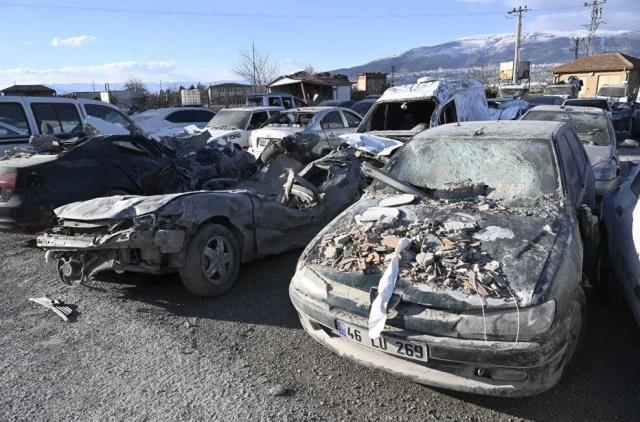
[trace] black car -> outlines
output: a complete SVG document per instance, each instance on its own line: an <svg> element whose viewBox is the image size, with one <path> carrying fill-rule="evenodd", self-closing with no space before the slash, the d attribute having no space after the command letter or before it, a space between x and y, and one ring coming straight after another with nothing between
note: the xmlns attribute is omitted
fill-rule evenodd
<svg viewBox="0 0 640 422"><path fill-rule="evenodd" d="M39 153L24 150L6 154L0 161L0 230L34 230L51 225L55 220L53 209L61 205L102 196L109 196L117 194L141 194L150 195L183 190L184 181L176 166L170 150L155 142L141 137L128 136L97 136L78 140L69 145L60 145L58 151Z"/></svg>

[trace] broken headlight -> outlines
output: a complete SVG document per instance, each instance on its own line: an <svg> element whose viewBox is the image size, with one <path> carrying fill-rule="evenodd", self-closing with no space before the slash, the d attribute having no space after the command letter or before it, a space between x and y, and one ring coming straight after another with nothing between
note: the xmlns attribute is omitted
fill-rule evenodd
<svg viewBox="0 0 640 422"><path fill-rule="evenodd" d="M617 175L617 169L611 160L607 160L599 163L593 166L594 178L599 181L606 181L614 179Z"/></svg>
<svg viewBox="0 0 640 422"><path fill-rule="evenodd" d="M484 317L481 311L466 312L462 314L462 318L456 326L457 333L462 338L468 339L513 341L518 340L527 341L542 337L552 327L556 311L556 303L554 299L540 305L526 308L495 311L485 310Z"/></svg>
<svg viewBox="0 0 640 422"><path fill-rule="evenodd" d="M147 214L142 216L136 217L134 220L134 229L142 231L149 231L153 229L156 223L156 214Z"/></svg>
<svg viewBox="0 0 640 422"><path fill-rule="evenodd" d="M295 272L290 285L295 289L315 300L327 300L327 285L325 281L320 278L320 277L307 267L301 267L303 268Z"/></svg>

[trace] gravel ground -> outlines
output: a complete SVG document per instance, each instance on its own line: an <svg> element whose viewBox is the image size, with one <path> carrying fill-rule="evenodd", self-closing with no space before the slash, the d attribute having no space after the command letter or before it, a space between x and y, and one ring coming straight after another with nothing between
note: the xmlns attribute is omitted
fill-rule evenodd
<svg viewBox="0 0 640 422"><path fill-rule="evenodd" d="M524 399L497 399L436 390L358 366L323 349L302 331L286 291L298 253L285 254L242 267L239 284L222 298L202 299L188 294L175 276L112 275L74 289L58 284L53 269L44 264L43 253L34 248L32 236L0 234L0 280L3 293L0 300L0 407L2 420L409 420L636 420L640 411L640 331L623 301L607 306L590 299L587 339L573 371L554 389L537 397ZM47 309L26 300L46 295L77 305L77 321L66 324ZM272 396L274 386L287 389L283 396Z"/></svg>

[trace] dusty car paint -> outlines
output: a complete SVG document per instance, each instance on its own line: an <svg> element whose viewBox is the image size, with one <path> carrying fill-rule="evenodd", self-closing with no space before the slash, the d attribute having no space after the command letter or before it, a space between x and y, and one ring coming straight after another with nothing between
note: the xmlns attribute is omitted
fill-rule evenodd
<svg viewBox="0 0 640 422"><path fill-rule="evenodd" d="M588 178L580 182L581 186L572 186L563 169L562 155L556 146L567 127L558 123L481 122L472 124L448 125L424 132L405 146L442 137L453 140L456 136L477 136L479 143L483 138L524 136L528 139L546 139L553 147L553 162L548 164L556 168L558 181L555 193L525 206L491 206L484 203L485 199L448 200L445 191L424 194L413 203L397 207L399 218L391 221L384 218L366 225L358 224L358 217L390 197L388 191L376 191L375 184L363 198L339 216L314 238L302 254L290 287L290 297L299 314L303 327L314 339L335 352L362 364L430 385L481 394L508 396L532 395L547 390L559 381L567 361L572 355L584 326L585 297L581 287L583 256L582 232L586 233L580 208L594 205L594 190L585 191L583 183L594 180ZM362 259L361 270L340 270L341 255L334 261L328 260L327 241L337 243L335 236L350 230L369 232L373 250L385 255L390 249L375 245L376 236L406 237L405 230L425 220L458 226L471 221L481 233L493 226L513 235L502 238L487 237L479 246L488 259L497 261L506 277L506 288L501 295L484 295L477 284L469 290L455 284L431 284L423 279L410 280L407 275L399 277L395 285L396 301L387 309L388 317L384 333L391 342L395 338L425 345L429 360L421 362L373 349L380 344L359 345L340 335L336 320L361 328L363 335L367 332L367 319L381 273L369 264L370 256L354 258ZM548 326L534 328L524 315L549 312L545 309L553 309L553 318ZM575 203L570 193L579 188L583 193ZM410 266L417 249L405 259ZM411 234L413 248L419 247ZM589 223L592 230L593 219L589 213ZM441 274L445 281L453 276Z"/></svg>
<svg viewBox="0 0 640 422"><path fill-rule="evenodd" d="M359 163L350 151L340 151L315 162L300 170L302 164L283 155L262 166L253 178L245 182L232 182L228 190L190 192L179 194L144 197L121 197L101 198L86 202L67 205L55 210L60 222L55 228L38 238L38 245L48 251L47 256L57 261L59 271L70 268L62 279L72 284L85 280L106 269L151 273L155 274L175 271L185 265L187 244L203 224L212 222L225 226L234 234L240 247L240 260L244 262L302 247L329 221L345 208L359 198L363 185ZM291 191L293 181L313 197L294 198L287 190Z"/></svg>

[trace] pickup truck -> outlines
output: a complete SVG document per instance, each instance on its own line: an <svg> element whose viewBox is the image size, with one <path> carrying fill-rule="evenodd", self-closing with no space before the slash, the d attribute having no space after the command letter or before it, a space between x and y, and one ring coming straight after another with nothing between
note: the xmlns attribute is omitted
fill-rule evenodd
<svg viewBox="0 0 640 422"><path fill-rule="evenodd" d="M40 97L0 96L0 153L15 147L26 146L31 135L40 134L50 134L62 139L68 139L78 135L82 132L84 123L88 123L98 130L101 134L128 135L134 125L132 121L116 107L108 103L94 100L57 97Z"/></svg>

